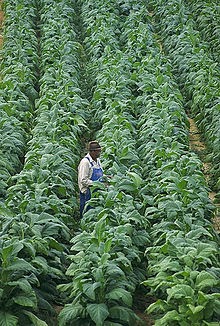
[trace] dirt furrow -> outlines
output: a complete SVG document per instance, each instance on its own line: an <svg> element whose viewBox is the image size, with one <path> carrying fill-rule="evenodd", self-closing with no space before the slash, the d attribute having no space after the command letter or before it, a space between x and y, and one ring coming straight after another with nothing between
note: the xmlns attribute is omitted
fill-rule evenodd
<svg viewBox="0 0 220 326"><path fill-rule="evenodd" d="M206 150L206 146L204 142L203 142L201 138L201 134L198 129L195 122L193 118L188 118L190 125L190 133L189 137L190 147L191 150L197 153L203 163L203 171L206 178L208 185L209 183L209 172L211 168L211 164L206 162L205 161ZM215 200L216 192L215 192L211 190L209 192L209 197L214 204L215 204L216 208L215 216L213 218L213 223L214 227L217 232L220 232L220 204L215 203Z"/></svg>

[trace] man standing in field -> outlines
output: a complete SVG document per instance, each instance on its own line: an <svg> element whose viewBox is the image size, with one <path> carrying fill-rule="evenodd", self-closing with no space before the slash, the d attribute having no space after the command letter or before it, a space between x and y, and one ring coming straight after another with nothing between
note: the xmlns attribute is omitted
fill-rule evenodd
<svg viewBox="0 0 220 326"><path fill-rule="evenodd" d="M78 184L80 192L80 218L82 218L84 209L86 203L91 197L91 192L89 188L93 183L94 181L98 181L103 175L103 170L101 166L100 159L99 159L101 152L101 148L100 144L96 141L91 141L88 145L88 151L89 151L86 155L80 162L78 169Z"/></svg>

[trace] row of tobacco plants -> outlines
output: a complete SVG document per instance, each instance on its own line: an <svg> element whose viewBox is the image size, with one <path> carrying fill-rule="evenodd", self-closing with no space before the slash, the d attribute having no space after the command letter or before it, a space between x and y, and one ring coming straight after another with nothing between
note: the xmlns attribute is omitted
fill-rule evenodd
<svg viewBox="0 0 220 326"><path fill-rule="evenodd" d="M7 126L15 126L4 138L9 134L21 142L9 147L13 152L5 151L4 177L2 197L5 201L1 208L0 273L0 323L14 325L27 324L45 326L47 317L53 314L52 302L63 299L66 303L58 318L59 326L70 325L124 326L141 323L132 308L135 290L141 283L146 287L146 295L155 296L155 302L148 309L155 320L155 325L216 325L219 317L219 255L217 251L218 238L209 221L213 213L199 159L188 150L188 123L184 108L185 102L174 80L171 63L161 53L161 47L153 32L152 17L148 14L145 4L139 1L77 1L65 0L54 3L49 0L33 1L5 1L5 10L7 19L3 57L4 81L2 95L3 120L1 129L7 131ZM113 176L104 183L99 182L94 186L93 197L89 204L93 207L84 216L77 231L75 223L78 209L77 194L77 165L79 160L82 134L88 131L88 124L97 130L96 136L103 146L103 163L106 174ZM82 83L81 79L82 67L88 83L88 100L83 99ZM84 30L76 32L74 24L76 20ZM21 71L10 70L13 58L14 68L22 67ZM9 171L5 169L12 162L15 167ZM84 39L82 45L77 42L83 35ZM10 48L14 46L10 59ZM22 45L16 50L17 42Z"/></svg>
<svg viewBox="0 0 220 326"><path fill-rule="evenodd" d="M220 186L220 165L219 167L220 137L219 122L220 116L219 105L220 85L219 64L211 57L207 43L202 40L201 35L196 29L196 25L183 1L172 0L169 4L162 0L151 3L155 11L155 24L162 40L165 51L168 53L176 70L175 70L178 77L178 82L185 97L187 102L187 106L190 113L195 120L206 142L209 153L207 156L212 165L210 173L212 182L211 183L212 188L219 192ZM217 56L219 54L219 50L215 48ZM214 1L213 6L217 7Z"/></svg>
<svg viewBox="0 0 220 326"><path fill-rule="evenodd" d="M70 236L70 228L74 227L73 217L78 209L76 182L76 171L80 153L80 145L81 131L84 127L83 110L88 103L81 98L81 91L78 86L79 63L78 56L78 45L75 41L76 35L72 28L73 12L69 1L54 3L46 1L4 1L5 18L4 41L2 69L3 79L1 90L1 133L3 138L1 143L2 185L2 194L4 201L1 206L0 271L0 325L47 325L42 319L54 313L51 303L58 299L57 284L65 279L64 274L66 264L65 257ZM39 315L43 311L47 311L47 314Z"/></svg>
<svg viewBox="0 0 220 326"><path fill-rule="evenodd" d="M91 76L94 76L94 91L91 106L100 129L97 134L104 148L105 170L114 176L108 183L107 189L101 184L95 184L92 199L89 204L94 208L86 213L81 223L81 231L71 240L73 244L70 258L72 262L67 271L72 280L59 288L67 294L69 302L60 314L60 325L131 325L139 322L132 310L132 297L137 286L141 281L147 288L147 293L159 299L147 309L153 316L157 325L217 325L219 314L219 271L218 238L209 221L213 213L214 208L208 197L208 190L201 168L201 163L195 154L189 152L187 117L183 108L184 102L172 75L170 63L161 55L159 46L153 33L150 18L146 12L146 7L135 1L114 6L107 1L96 2L84 1L82 5L82 16L85 28L85 47L89 54L88 68Z"/></svg>
<svg viewBox="0 0 220 326"><path fill-rule="evenodd" d="M1 121L1 143L0 147L1 159L1 170L0 193L1 198L4 198L8 187L8 179L22 169L27 139L29 139L29 133L31 126L30 122L33 112L33 105L37 94L35 89L37 76L37 61L38 63L37 38L33 28L33 16L35 15L32 0L23 11L20 11L20 18L14 3L7 3L7 19L4 27L5 39L5 43L1 68L1 86L0 103L1 109L0 113ZM26 27L24 30L23 21L26 20Z"/></svg>
<svg viewBox="0 0 220 326"><path fill-rule="evenodd" d="M27 142L30 138L30 130L32 126L32 122L34 107L34 100L36 99L38 51L38 46L37 37L34 29L36 14L33 1L26 2L23 6L15 3L15 1L4 2L4 8L6 19L4 26L4 49L2 53L3 59L1 65L1 145L1 199L5 199L7 195L7 190L12 184L11 177L21 171L25 155ZM37 299L33 289L38 280L36 276L37 270L30 261L35 254L38 243L43 248L44 245L40 243L39 239L32 237L31 230L33 226L22 216L16 216L11 212L7 211L1 201L1 216L0 223L1 227L0 246L0 321L1 325L16 325L20 319L22 323L26 323L26 319L22 315L30 316L30 319L35 318L30 309L37 306Z"/></svg>
<svg viewBox="0 0 220 326"><path fill-rule="evenodd" d="M147 204L145 215L151 223L152 227L150 237L152 245L146 249L148 261L148 278L144 283L158 300L148 308L148 312L153 313L156 319L155 325L206 325L217 324L219 317L219 272L218 239L209 220L212 215L212 206L209 200L205 179L201 171L201 163L193 153L189 153L188 136L188 124L187 117L183 109L184 102L171 73L171 66L161 54L158 45L150 29L143 35L142 23L146 14L140 15L140 11L127 22L130 28L129 43L132 49L136 49L136 57L138 58L144 44L148 44L149 56L143 56L140 66L136 64L136 76L138 76L138 85L142 92L136 97L135 106L139 113L138 131L138 152L144 163L143 177L147 186L147 197L143 196ZM134 37L135 29L138 29L138 37ZM141 41L132 44L133 39Z"/></svg>
<svg viewBox="0 0 220 326"><path fill-rule="evenodd" d="M219 27L220 13L218 0L211 1L209 0L203 1L199 0L193 1L185 0L186 3L196 23L196 25L204 41L206 41L209 48L215 61L219 63L220 57L220 34Z"/></svg>
<svg viewBox="0 0 220 326"><path fill-rule="evenodd" d="M117 37L121 24L118 7L107 1L81 1L81 14L85 30L85 38L84 43L88 56L87 68L90 74L90 78L93 83L93 96L90 102L95 121L100 128L97 136L104 148L105 166L106 173L114 176L107 188L101 183L94 186L94 193L90 204L93 208L86 213L81 222L81 230L71 241L73 245L71 249L71 263L67 271L70 281L59 288L66 293L69 302L62 311L59 319L60 325L126 325L137 324L138 318L132 309L132 296L137 285L145 279L146 263L144 256L144 251L149 239L147 230L148 224L136 207L141 206L139 198L139 188L142 180L139 175L141 171L140 163L135 148L135 131L129 112L125 113L124 109L128 106L132 95L127 84L130 71L125 71L124 53L120 51L120 45ZM114 28L111 27L114 21Z"/></svg>

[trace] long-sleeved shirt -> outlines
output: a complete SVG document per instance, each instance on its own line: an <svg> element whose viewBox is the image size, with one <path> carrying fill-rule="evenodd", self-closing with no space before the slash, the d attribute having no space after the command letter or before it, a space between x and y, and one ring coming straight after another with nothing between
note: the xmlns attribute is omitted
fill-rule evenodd
<svg viewBox="0 0 220 326"><path fill-rule="evenodd" d="M91 179L93 168L90 162L93 164L94 168L100 168L101 166L100 160L101 159L97 158L97 162L93 160L89 153L81 160L81 161L78 168L78 184L80 192L84 193L87 191L88 187L92 185L93 183L93 181Z"/></svg>

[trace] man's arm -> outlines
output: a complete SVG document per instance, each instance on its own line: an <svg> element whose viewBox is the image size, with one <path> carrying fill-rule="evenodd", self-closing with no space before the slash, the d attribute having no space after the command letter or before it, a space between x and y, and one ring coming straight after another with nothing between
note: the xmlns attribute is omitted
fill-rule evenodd
<svg viewBox="0 0 220 326"><path fill-rule="evenodd" d="M84 192L86 188L87 188L93 184L93 182L94 181L90 180L91 175L90 174L90 164L88 160L84 158L84 159L81 160L78 171L78 181L79 187L81 192Z"/></svg>

